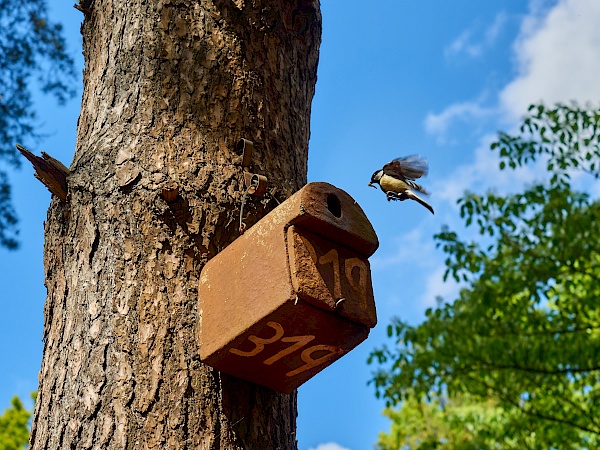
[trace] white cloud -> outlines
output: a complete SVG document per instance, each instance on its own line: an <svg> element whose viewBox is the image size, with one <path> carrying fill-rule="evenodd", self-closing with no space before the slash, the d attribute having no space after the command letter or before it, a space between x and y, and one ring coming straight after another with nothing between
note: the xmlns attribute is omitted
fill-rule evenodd
<svg viewBox="0 0 600 450"><path fill-rule="evenodd" d="M498 153L490 150L490 143L497 138L494 134L481 137L479 146L475 150L472 162L458 167L445 178L437 180L431 187L436 196L436 200L445 200L453 206L466 190L480 192L491 187L500 193L513 192L525 185L530 184L541 178L545 173L542 160L537 164L521 167L515 170L500 171Z"/></svg>
<svg viewBox="0 0 600 450"><path fill-rule="evenodd" d="M431 240L430 234L427 234L421 226L413 229L409 232L401 234L395 241L397 251L390 256L381 256L375 255L370 259L370 263L373 268L380 269L406 263L406 261L412 261L414 265L424 266L434 253L434 245ZM418 259L414 259L414 255L421 255Z"/></svg>
<svg viewBox="0 0 600 450"><path fill-rule="evenodd" d="M495 112L488 108L482 107L480 101L475 102L465 102L452 104L446 108L439 114L430 113L426 116L425 123L425 128L428 133L437 135L442 138L446 134L447 130L451 123L457 120L461 120L467 122L473 120L479 120Z"/></svg>
<svg viewBox="0 0 600 450"><path fill-rule="evenodd" d="M428 113L424 124L427 132L437 135L443 141L450 125L459 121L475 124L495 116L510 121L515 121L525 114L529 105L541 101L549 105L559 102L567 103L573 100L583 104L600 105L600 84L598 80L600 67L600 0L559 0L550 7L548 0L530 0L529 12L521 21L519 33L513 45L516 76L501 89L489 107L483 106L485 101L490 104L489 93L484 93L475 101L455 102L438 114ZM491 45L497 38L507 20L506 13L499 13L478 44L474 42L474 31L466 30L446 49L446 54L468 53L473 56L481 51L485 45Z"/></svg>
<svg viewBox="0 0 600 450"><path fill-rule="evenodd" d="M445 48L444 52L446 59L451 59L463 54L472 58L476 58L482 55L486 49L491 47L496 41L503 29L507 21L507 16L505 12L501 12L496 15L492 24L481 31L481 27L474 26L464 31L453 41Z"/></svg>
<svg viewBox="0 0 600 450"><path fill-rule="evenodd" d="M336 443L332 442L329 443L320 444L316 447L308 450L351 450Z"/></svg>
<svg viewBox="0 0 600 450"><path fill-rule="evenodd" d="M504 27L508 20L508 15L504 11L500 11L496 16L493 23L491 25L485 32L485 40L486 44L490 46L494 44L501 33Z"/></svg>
<svg viewBox="0 0 600 450"><path fill-rule="evenodd" d="M425 282L425 290L419 300L419 303L423 309L432 308L437 306L437 298L440 297L446 302L450 302L456 299L460 290L460 286L451 276L444 282L443 277L446 268L445 264L430 272Z"/></svg>
<svg viewBox="0 0 600 450"><path fill-rule="evenodd" d="M514 45L517 68L517 77L503 89L499 96L501 109L512 119L518 118L525 113L528 105L542 100L547 104L575 100L581 103L591 102L598 103L600 99L600 84L597 79L600 71L600 0L560 0L553 8L543 8L544 3L537 1L531 1L530 13L522 22L519 36Z"/></svg>
<svg viewBox="0 0 600 450"><path fill-rule="evenodd" d="M472 57L476 57L481 55L482 51L482 43L473 43L473 31L469 29L462 32L445 50L445 54L446 58L450 58L459 54L465 54Z"/></svg>

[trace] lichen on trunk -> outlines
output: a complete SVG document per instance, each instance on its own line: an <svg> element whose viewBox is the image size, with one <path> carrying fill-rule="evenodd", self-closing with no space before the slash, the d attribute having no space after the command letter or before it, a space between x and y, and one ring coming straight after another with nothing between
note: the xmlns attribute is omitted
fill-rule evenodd
<svg viewBox="0 0 600 450"><path fill-rule="evenodd" d="M243 185L241 158L233 149L241 136L256 142L252 170L268 176L270 195L246 204L248 226L276 205L273 196L281 201L306 183L310 109L315 84L321 28L319 2L301 0L209 1L152 0L141 2L90 2L82 28L85 62L84 89L75 156L70 168L66 203L53 198L45 227L45 272L48 295L45 308L44 351L30 449L196 448L201 449L295 449L296 396L278 393L217 372L199 362L196 334L202 318L197 308L197 281L202 265L237 237Z"/></svg>

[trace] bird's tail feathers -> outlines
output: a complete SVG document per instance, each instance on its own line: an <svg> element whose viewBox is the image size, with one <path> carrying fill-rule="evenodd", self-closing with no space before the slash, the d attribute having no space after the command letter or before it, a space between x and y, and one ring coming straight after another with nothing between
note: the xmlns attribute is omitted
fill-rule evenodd
<svg viewBox="0 0 600 450"><path fill-rule="evenodd" d="M431 205L420 197L410 190L406 190L408 191L405 191L406 196L411 199L416 201L426 208L434 215L434 211Z"/></svg>

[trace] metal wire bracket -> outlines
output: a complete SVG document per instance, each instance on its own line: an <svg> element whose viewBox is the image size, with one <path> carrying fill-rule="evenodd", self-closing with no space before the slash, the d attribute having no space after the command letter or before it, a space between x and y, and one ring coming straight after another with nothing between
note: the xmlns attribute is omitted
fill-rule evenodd
<svg viewBox="0 0 600 450"><path fill-rule="evenodd" d="M242 155L242 162L245 190L242 198L242 202L240 210L239 230L241 234L246 230L246 225L243 221L243 213L245 204L249 194L259 197L263 197L267 193L268 181L266 176L252 173L247 170L251 164L251 160L254 149L254 145L253 142L242 137L237 143L235 149L237 153Z"/></svg>

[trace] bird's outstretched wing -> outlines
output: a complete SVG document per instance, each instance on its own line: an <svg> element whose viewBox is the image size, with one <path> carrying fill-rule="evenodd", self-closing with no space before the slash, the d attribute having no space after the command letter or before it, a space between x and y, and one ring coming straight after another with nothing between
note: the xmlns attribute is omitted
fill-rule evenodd
<svg viewBox="0 0 600 450"><path fill-rule="evenodd" d="M383 170L385 174L396 178L414 180L423 176L426 176L428 172L428 164L425 158L418 155L410 155L405 157L399 157L384 165Z"/></svg>

